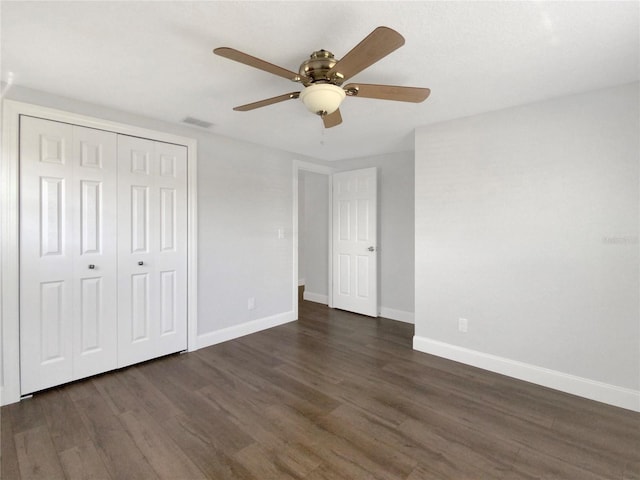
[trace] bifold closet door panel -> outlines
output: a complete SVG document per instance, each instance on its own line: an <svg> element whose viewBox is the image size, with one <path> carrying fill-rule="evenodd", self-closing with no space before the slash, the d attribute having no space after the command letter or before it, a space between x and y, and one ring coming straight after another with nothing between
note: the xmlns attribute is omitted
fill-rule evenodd
<svg viewBox="0 0 640 480"><path fill-rule="evenodd" d="M155 142L155 151L159 164L156 186L159 203L158 207L159 221L157 234L159 243L156 255L157 274L159 285L159 324L158 349L164 354L187 349L187 151L186 147L167 143Z"/></svg>
<svg viewBox="0 0 640 480"><path fill-rule="evenodd" d="M66 124L23 116L20 124L20 315L21 394L25 394L114 368L116 360L116 311L115 307L116 255L114 235L116 191L114 165L115 160L116 134L82 128Z"/></svg>
<svg viewBox="0 0 640 480"><path fill-rule="evenodd" d="M119 135L118 140L118 353L118 363L120 367L186 349L186 212L186 148L138 138Z"/></svg>
<svg viewBox="0 0 640 480"><path fill-rule="evenodd" d="M93 129L74 126L74 158L76 162L74 170L74 217L73 228L76 238L74 261L74 334L73 338L74 352L73 372L74 380L117 368L117 247L116 242L117 216L117 134Z"/></svg>

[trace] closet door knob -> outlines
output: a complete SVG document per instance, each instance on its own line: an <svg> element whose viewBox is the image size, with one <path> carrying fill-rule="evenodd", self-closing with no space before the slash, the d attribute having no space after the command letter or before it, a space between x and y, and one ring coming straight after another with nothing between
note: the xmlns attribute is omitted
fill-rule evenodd
<svg viewBox="0 0 640 480"><path fill-rule="evenodd" d="M141 266L145 263L143 261L139 261L138 264L140 266Z"/></svg>

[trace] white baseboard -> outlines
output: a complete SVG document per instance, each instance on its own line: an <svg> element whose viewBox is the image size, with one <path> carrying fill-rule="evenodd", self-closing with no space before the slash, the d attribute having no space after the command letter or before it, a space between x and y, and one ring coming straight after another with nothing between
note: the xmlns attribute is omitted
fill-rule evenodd
<svg viewBox="0 0 640 480"><path fill-rule="evenodd" d="M197 348L203 348L271 328L297 320L295 313L291 311L251 321L230 327L197 336Z"/></svg>
<svg viewBox="0 0 640 480"><path fill-rule="evenodd" d="M311 292L309 292L305 290L303 294L303 299L309 301L326 305L328 304L328 296Z"/></svg>
<svg viewBox="0 0 640 480"><path fill-rule="evenodd" d="M414 324L414 313L406 311L398 310L385 307L380 307L379 316L390 319L407 323Z"/></svg>
<svg viewBox="0 0 640 480"><path fill-rule="evenodd" d="M298 286L304 286L305 284L305 278L302 278L298 280Z"/></svg>
<svg viewBox="0 0 640 480"><path fill-rule="evenodd" d="M494 372L561 391L630 410L640 412L640 391L625 388L532 365L442 342L419 336L413 336L413 349L431 354Z"/></svg>

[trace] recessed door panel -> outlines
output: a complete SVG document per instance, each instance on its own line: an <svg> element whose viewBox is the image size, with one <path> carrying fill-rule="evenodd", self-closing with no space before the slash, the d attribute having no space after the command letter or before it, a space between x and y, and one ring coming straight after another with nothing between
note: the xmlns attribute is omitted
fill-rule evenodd
<svg viewBox="0 0 640 480"><path fill-rule="evenodd" d="M79 142L80 150L80 165L84 167L95 168L102 168L103 162L103 147L102 143L83 140Z"/></svg>
<svg viewBox="0 0 640 480"><path fill-rule="evenodd" d="M93 181L83 180L80 182L81 196L80 204L81 218L81 252L84 254L95 254L100 253L101 249L100 241L102 237L101 232L101 214L102 210L101 199L101 182Z"/></svg>
<svg viewBox="0 0 640 480"><path fill-rule="evenodd" d="M169 177L176 177L176 167L177 159L175 155L167 154L160 154L160 176Z"/></svg>
<svg viewBox="0 0 640 480"><path fill-rule="evenodd" d="M160 251L170 251L175 250L176 244L176 233L175 229L176 217L176 191L172 188L160 188Z"/></svg>
<svg viewBox="0 0 640 480"><path fill-rule="evenodd" d="M131 251L134 253L142 253L148 251L148 230L149 226L148 219L148 205L149 187L135 185L131 187L131 192L130 196L131 200Z"/></svg>
<svg viewBox="0 0 640 480"><path fill-rule="evenodd" d="M160 298L161 306L160 316L161 320L161 335L164 335L174 333L176 329L176 293L176 271L165 271L160 273L160 280L161 294Z"/></svg>
<svg viewBox="0 0 640 480"><path fill-rule="evenodd" d="M338 291L339 295L349 296L351 292L351 259L349 255L341 254L343 255L339 255L339 260L338 264L339 268L339 286Z"/></svg>
<svg viewBox="0 0 640 480"><path fill-rule="evenodd" d="M101 348L100 335L101 331L103 298L102 297L102 278L83 278L81 281L81 287L80 291L81 295L80 301L81 305L80 332L81 339L80 350L81 355Z"/></svg>
<svg viewBox="0 0 640 480"><path fill-rule="evenodd" d="M138 174L149 175L150 166L150 162L151 152L148 150L130 150L131 173Z"/></svg>
<svg viewBox="0 0 640 480"><path fill-rule="evenodd" d="M65 328L63 324L63 317L66 312L65 301L65 281L54 281L52 282L43 282L40 286L40 296L39 300L40 306L40 360L42 364L64 360L65 353L62 342L65 334Z"/></svg>
<svg viewBox="0 0 640 480"><path fill-rule="evenodd" d="M360 242L365 242L369 241L371 232L369 226L370 217L369 208L370 203L368 199L359 198L355 203L357 211L356 212L356 219L357 240Z"/></svg>
<svg viewBox="0 0 640 480"><path fill-rule="evenodd" d="M357 296L361 299L365 299L369 297L369 265L370 259L368 255L358 255L356 258L356 276Z"/></svg>
<svg viewBox="0 0 640 480"><path fill-rule="evenodd" d="M351 218L350 214L351 206L351 202L348 200L342 200L338 202L338 223L339 229L338 236L341 241L349 241L351 237Z"/></svg>
<svg viewBox="0 0 640 480"><path fill-rule="evenodd" d="M40 230L41 246L41 256L54 255L61 255L63 246L63 237L64 233L63 229L65 212L64 209L64 178L41 177L40 186L40 201L41 205L40 210L41 226Z"/></svg>
<svg viewBox="0 0 640 480"><path fill-rule="evenodd" d="M131 280L131 342L137 342L143 340L147 340L149 336L149 274L145 273L132 275Z"/></svg>
<svg viewBox="0 0 640 480"><path fill-rule="evenodd" d="M64 164L67 156L66 153L66 146L71 139L63 135L57 135L53 132L49 134L39 134L40 142L40 162L51 163L62 165Z"/></svg>

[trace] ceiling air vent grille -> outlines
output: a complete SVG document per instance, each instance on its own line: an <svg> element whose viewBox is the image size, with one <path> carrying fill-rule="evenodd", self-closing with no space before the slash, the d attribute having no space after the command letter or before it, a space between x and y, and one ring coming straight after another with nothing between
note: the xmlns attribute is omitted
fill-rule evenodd
<svg viewBox="0 0 640 480"><path fill-rule="evenodd" d="M197 126L203 128L207 129L212 127L213 123L192 117L188 116L182 120L182 122L188 124Z"/></svg>

